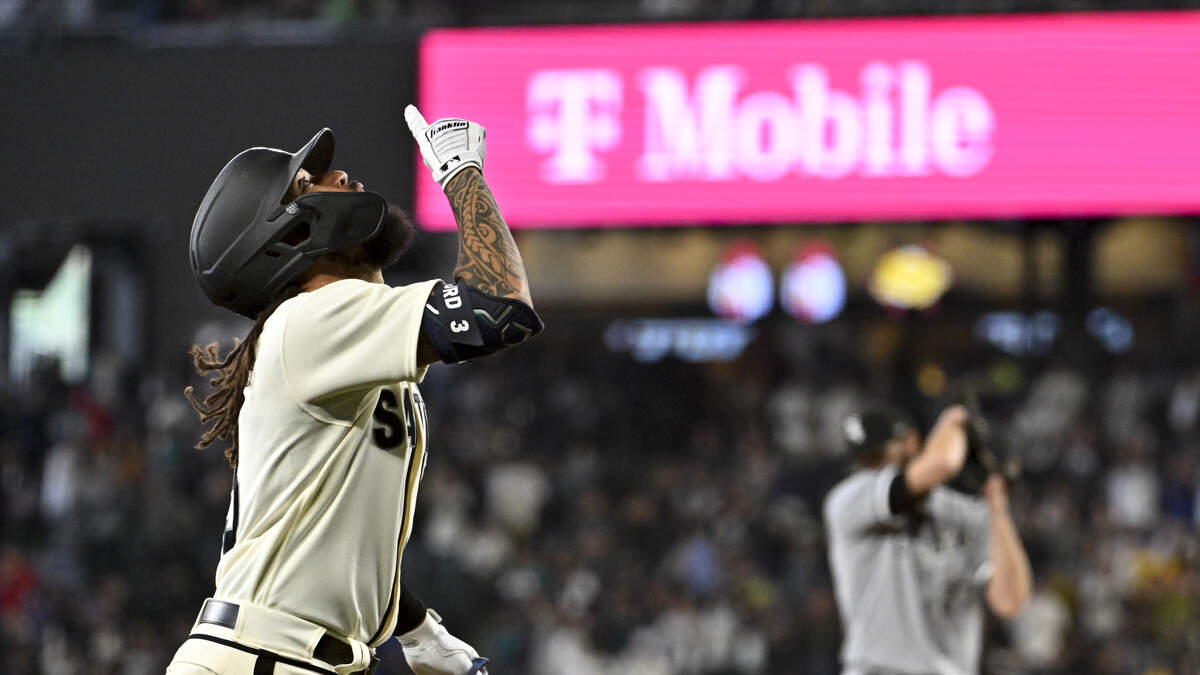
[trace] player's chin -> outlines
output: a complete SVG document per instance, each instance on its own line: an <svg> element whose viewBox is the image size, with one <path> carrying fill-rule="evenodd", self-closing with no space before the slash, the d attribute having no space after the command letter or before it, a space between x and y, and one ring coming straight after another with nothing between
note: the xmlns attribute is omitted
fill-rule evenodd
<svg viewBox="0 0 1200 675"><path fill-rule="evenodd" d="M396 263L411 244L415 231L414 225L404 210L397 206L389 203L383 218L383 227L379 235L365 244L364 248L370 262L382 268L386 268Z"/></svg>

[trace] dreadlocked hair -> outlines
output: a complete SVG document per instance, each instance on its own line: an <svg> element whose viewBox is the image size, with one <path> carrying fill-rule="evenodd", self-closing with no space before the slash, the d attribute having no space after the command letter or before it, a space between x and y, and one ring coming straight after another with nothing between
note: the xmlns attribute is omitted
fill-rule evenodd
<svg viewBox="0 0 1200 675"><path fill-rule="evenodd" d="M292 284L281 291L274 301L258 313L254 324L244 340L235 340L235 347L224 357L220 356L217 343L212 343L203 348L194 344L190 351L196 371L202 375L217 373L210 381L213 390L201 400L197 398L191 385L183 392L204 425L216 420L204 433L195 447L201 450L218 440L229 439L229 445L224 454L231 467L236 467L238 454L238 418L244 399L244 390L257 355L257 342L266 321L280 305L300 292L300 284Z"/></svg>

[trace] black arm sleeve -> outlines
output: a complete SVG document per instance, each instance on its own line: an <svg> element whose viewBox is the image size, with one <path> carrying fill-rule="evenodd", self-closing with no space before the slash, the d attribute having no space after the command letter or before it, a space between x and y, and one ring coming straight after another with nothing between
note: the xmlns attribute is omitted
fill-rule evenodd
<svg viewBox="0 0 1200 675"><path fill-rule="evenodd" d="M522 342L543 329L542 321L531 307L518 300L490 295L469 286L460 280L456 285L445 284L435 285L422 318L422 330L436 350L441 360L446 363L458 363L487 355Z"/></svg>
<svg viewBox="0 0 1200 675"><path fill-rule="evenodd" d="M398 603L396 628L393 635L398 636L409 632L418 627L426 617L427 609L425 605L405 583L401 580L401 593Z"/></svg>
<svg viewBox="0 0 1200 675"><path fill-rule="evenodd" d="M907 485L903 465L889 486L888 499L889 508L892 514L896 515L912 513L920 502L921 498L912 494Z"/></svg>

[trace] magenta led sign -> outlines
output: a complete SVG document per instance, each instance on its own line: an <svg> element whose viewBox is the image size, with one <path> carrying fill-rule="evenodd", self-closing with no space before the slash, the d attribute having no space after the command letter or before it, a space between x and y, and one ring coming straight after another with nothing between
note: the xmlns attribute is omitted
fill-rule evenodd
<svg viewBox="0 0 1200 675"><path fill-rule="evenodd" d="M1028 16L447 30L432 31L421 41L419 101L428 118L462 115L488 128L487 176L511 225L519 227L560 227L1200 213L1200 11ZM437 185L417 171L417 217L427 229L453 228L451 213Z"/></svg>

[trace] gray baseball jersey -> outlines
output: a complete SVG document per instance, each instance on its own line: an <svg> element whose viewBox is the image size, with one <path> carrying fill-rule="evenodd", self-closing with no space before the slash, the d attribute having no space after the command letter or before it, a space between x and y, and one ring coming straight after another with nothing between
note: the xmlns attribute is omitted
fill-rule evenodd
<svg viewBox="0 0 1200 675"><path fill-rule="evenodd" d="M395 624L402 552L411 531L416 498L425 463L426 428L424 406L416 385L425 373L416 360L422 312L436 280L399 288L346 278L284 302L265 323L239 419L239 457L222 556L217 571L215 598L241 604L255 604L308 620L340 635L376 646L389 639Z"/></svg>
<svg viewBox="0 0 1200 675"><path fill-rule="evenodd" d="M824 517L829 539L829 556L844 633L841 660L848 672L960 675L977 673L982 644L983 596L991 571L988 561L987 507L982 501L942 487L934 488L911 514L892 514L888 498L890 486L900 470L896 464L879 469L859 470L839 483L825 499Z"/></svg>

